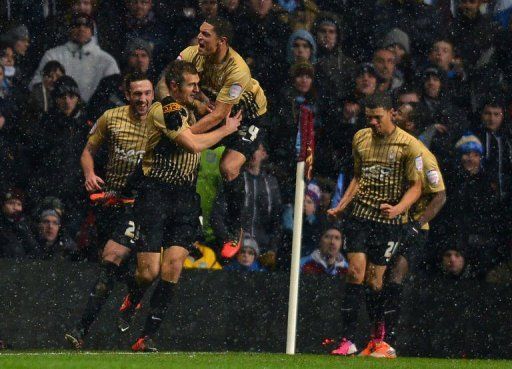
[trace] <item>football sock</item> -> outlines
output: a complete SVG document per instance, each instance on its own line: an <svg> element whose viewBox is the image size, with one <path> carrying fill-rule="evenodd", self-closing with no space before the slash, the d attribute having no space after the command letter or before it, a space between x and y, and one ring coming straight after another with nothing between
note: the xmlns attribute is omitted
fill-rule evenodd
<svg viewBox="0 0 512 369"><path fill-rule="evenodd" d="M244 203L244 196L245 192L244 183L244 177L243 173L240 173L237 178L236 178L231 181L224 180L223 183L224 190L227 202L228 212L230 219L235 219L237 224L235 228L239 229L242 222L241 216L242 210Z"/></svg>
<svg viewBox="0 0 512 369"><path fill-rule="evenodd" d="M382 291L375 291L370 288L366 288L366 305L369 318L370 322L372 325L372 337L377 340L383 340L384 330L384 299Z"/></svg>
<svg viewBox="0 0 512 369"><path fill-rule="evenodd" d="M166 314L168 307L168 305L172 300L177 283L166 281L160 279L158 282L150 300L150 310L146 320L142 335L142 336L153 336L158 330Z"/></svg>
<svg viewBox="0 0 512 369"><path fill-rule="evenodd" d="M387 333L386 340L392 342L394 341L396 334L396 330L398 323L400 315L400 305L401 299L402 285L395 283L389 283L385 285L383 292L385 300L385 312L384 318L386 326L386 331Z"/></svg>
<svg viewBox="0 0 512 369"><path fill-rule="evenodd" d="M86 307L78 327L83 335L87 334L90 326L97 316L102 307L106 301L112 290L114 283L118 266L110 262L103 262L101 265L101 269L97 280L89 295Z"/></svg>
<svg viewBox="0 0 512 369"><path fill-rule="evenodd" d="M343 300L341 309L342 311L343 328L345 333L345 337L349 340L353 342L358 324L358 318L359 308L364 300L364 286L360 285L347 283L345 289L345 295Z"/></svg>

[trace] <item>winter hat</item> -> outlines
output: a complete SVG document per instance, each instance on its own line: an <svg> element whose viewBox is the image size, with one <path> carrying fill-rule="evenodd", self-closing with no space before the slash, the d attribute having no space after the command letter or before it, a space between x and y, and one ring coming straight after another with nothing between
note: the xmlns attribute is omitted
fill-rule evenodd
<svg viewBox="0 0 512 369"><path fill-rule="evenodd" d="M316 63L317 45L311 33L304 29L300 29L292 33L288 40L287 49L287 59L288 63L293 63L294 59L292 49L293 49L293 45L296 39L301 39L306 41L310 44L311 48L311 52L310 63Z"/></svg>
<svg viewBox="0 0 512 369"><path fill-rule="evenodd" d="M425 69L422 74L423 80L425 80L430 76L435 76L441 80L443 79L443 72L437 68L435 67L429 67Z"/></svg>
<svg viewBox="0 0 512 369"><path fill-rule="evenodd" d="M251 248L255 252L255 256L258 257L260 253L259 247L257 241L250 235L245 234L242 246L242 248Z"/></svg>
<svg viewBox="0 0 512 369"><path fill-rule="evenodd" d="M54 88L52 91L52 97L55 99L62 96L67 94L71 94L76 96L80 98L80 92L77 84L75 80L70 76L64 75L59 78L54 84Z"/></svg>
<svg viewBox="0 0 512 369"><path fill-rule="evenodd" d="M81 25L84 25L90 28L93 33L94 31L94 22L93 18L89 15L85 13L76 13L71 17L70 24L70 29Z"/></svg>
<svg viewBox="0 0 512 369"><path fill-rule="evenodd" d="M291 66L290 69L289 73L292 78L294 78L303 75L307 75L311 77L312 78L314 78L314 68L312 64L310 62L306 61L299 61Z"/></svg>
<svg viewBox="0 0 512 369"><path fill-rule="evenodd" d="M21 25L16 26L7 31L2 37L2 41L12 45L13 44L17 42L18 40L29 39L29 31L27 27L25 25L21 24Z"/></svg>
<svg viewBox="0 0 512 369"><path fill-rule="evenodd" d="M4 193L3 200L4 204L6 201L13 200L18 200L22 202L23 203L25 199L25 195L23 191L21 189L17 188L10 188Z"/></svg>
<svg viewBox="0 0 512 369"><path fill-rule="evenodd" d="M476 152L480 155L483 155L483 146L481 142L475 135L470 132L468 132L459 139L454 147L459 151L460 154L466 154L470 152Z"/></svg>
<svg viewBox="0 0 512 369"><path fill-rule="evenodd" d="M305 195L309 196L313 201L315 205L317 209L320 203L321 191L321 190L317 183L313 181L312 180L307 186Z"/></svg>
<svg viewBox="0 0 512 369"><path fill-rule="evenodd" d="M43 210L40 215L40 221L42 221L48 216L53 216L57 218L58 220L58 224L62 223L61 222L61 217L57 211L53 209L45 209L47 210Z"/></svg>
<svg viewBox="0 0 512 369"><path fill-rule="evenodd" d="M375 77L377 81L377 83L381 83L383 80L380 74L372 63L365 62L367 63L361 63L358 67L357 74L356 72L356 77L358 77L366 73L367 73Z"/></svg>
<svg viewBox="0 0 512 369"><path fill-rule="evenodd" d="M325 24L326 25L331 25L335 26L338 33L340 32L340 27L342 22L341 18L337 15L333 13L325 11L321 11L317 16L313 25L313 32L315 35L319 27Z"/></svg>
<svg viewBox="0 0 512 369"><path fill-rule="evenodd" d="M398 28L394 28L388 32L384 38L382 45L385 48L397 44L401 46L406 52L408 55L410 52L410 40L408 35L404 32Z"/></svg>
<svg viewBox="0 0 512 369"><path fill-rule="evenodd" d="M125 48L124 52L126 57L130 56L135 50L142 50L146 51L150 58L152 57L153 45L149 42L141 38L134 38L129 40Z"/></svg>

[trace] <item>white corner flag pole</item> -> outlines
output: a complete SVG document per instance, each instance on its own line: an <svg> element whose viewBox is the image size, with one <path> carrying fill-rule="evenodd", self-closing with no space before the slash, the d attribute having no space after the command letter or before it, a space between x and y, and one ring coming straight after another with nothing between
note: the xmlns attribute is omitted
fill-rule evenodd
<svg viewBox="0 0 512 369"><path fill-rule="evenodd" d="M295 355L296 339L296 333L298 302L299 282L300 262L300 258L302 234L303 218L303 209L305 185L304 176L305 166L305 162L303 161L297 163L295 197L292 247L291 268L290 277L289 300L288 316L287 335L286 354Z"/></svg>

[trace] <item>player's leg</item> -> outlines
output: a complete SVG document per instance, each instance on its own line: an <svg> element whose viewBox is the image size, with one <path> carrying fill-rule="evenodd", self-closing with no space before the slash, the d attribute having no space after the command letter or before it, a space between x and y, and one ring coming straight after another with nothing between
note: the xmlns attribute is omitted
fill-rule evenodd
<svg viewBox="0 0 512 369"><path fill-rule="evenodd" d="M103 251L99 274L97 279L89 294L88 300L85 309L79 322L73 330L65 335L66 340L75 348L79 349L83 346L84 338L87 334L91 325L95 320L110 294L113 288L121 264L130 254L130 248L124 246L111 239L106 244Z"/></svg>
<svg viewBox="0 0 512 369"><path fill-rule="evenodd" d="M402 284L408 272L408 262L404 255L396 255L386 277L383 290L384 300L384 308L385 334L386 334L385 341L392 345L394 345L396 337L396 330L400 316Z"/></svg>
<svg viewBox="0 0 512 369"><path fill-rule="evenodd" d="M132 350L137 351L157 351L152 339L157 332L162 322L166 315L169 304L173 301L176 287L182 270L183 264L188 254L188 250L179 246L172 246L164 251L162 261L160 277L150 300L150 310L145 322L143 330L137 342L132 346Z"/></svg>

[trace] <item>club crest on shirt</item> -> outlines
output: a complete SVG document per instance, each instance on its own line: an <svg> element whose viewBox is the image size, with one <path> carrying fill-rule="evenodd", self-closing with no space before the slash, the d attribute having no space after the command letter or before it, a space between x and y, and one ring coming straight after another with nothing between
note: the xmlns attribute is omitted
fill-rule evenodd
<svg viewBox="0 0 512 369"><path fill-rule="evenodd" d="M182 106L180 104L173 102L162 107L164 115L165 114L174 112L180 110Z"/></svg>

